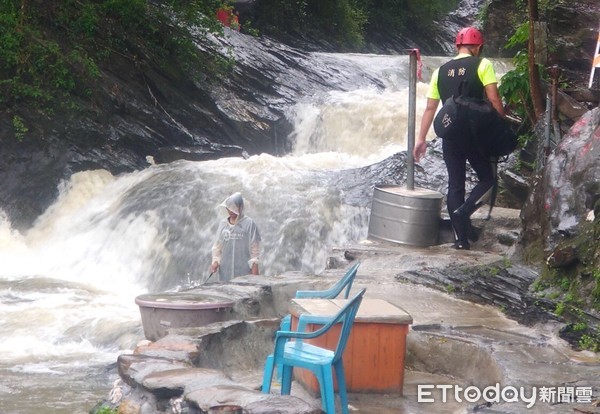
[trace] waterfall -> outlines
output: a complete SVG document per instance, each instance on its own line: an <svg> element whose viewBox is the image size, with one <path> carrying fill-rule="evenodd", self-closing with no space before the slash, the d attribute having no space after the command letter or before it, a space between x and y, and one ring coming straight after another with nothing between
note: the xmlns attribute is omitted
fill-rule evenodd
<svg viewBox="0 0 600 414"><path fill-rule="evenodd" d="M104 368L113 363L119 353L132 348L143 337L139 312L133 298L142 293L181 289L201 283L208 275L210 251L219 218L225 213L217 206L228 195L239 190L245 198L246 214L255 220L263 237L260 272L268 276L294 270L317 274L323 270L332 247L361 242L368 233L369 200L358 203L348 201L348 188L365 187L364 195L372 184L358 174L344 175L340 172L371 165L407 148L408 56L392 56L314 53L309 56L321 65L321 75L336 78L338 91L318 90L313 94L301 92L304 98L285 111L292 126L293 153L281 158L263 154L244 159L232 158L201 162L178 161L116 176L104 170L82 171L60 185L56 202L24 234L14 230L5 215L0 216L0 412L15 414L50 412L61 414L86 413L105 393L116 374ZM417 115L423 112L427 83L432 72L446 58L424 57L422 82L417 85ZM244 43L236 59L255 59L256 51L248 48L246 37L235 35L231 41ZM477 7L482 1L464 0L461 5ZM309 85L319 85L319 77Z"/></svg>
<svg viewBox="0 0 600 414"><path fill-rule="evenodd" d="M332 58L375 69L385 86L330 93L299 103L288 111L290 120L295 126L294 137L296 144L294 153L282 158L263 154L244 159L232 158L201 162L182 161L151 166L145 170L114 176L103 170L79 172L61 184L56 202L23 234L14 231L5 217L0 217L0 290L2 317L0 321L0 371L21 360L21 371L42 369L35 365L46 358L73 361L73 353L94 355L93 359L110 360L119 349L131 347L140 333L138 311L133 299L140 293L175 290L202 282L208 275L212 245L218 221L225 213L216 206L235 190L243 193L247 214L256 221L262 236L261 274L274 275L293 270L318 274L323 270L332 247L361 242L367 235L369 208L365 205L351 205L344 201L345 185L371 185L366 182L342 182L333 172L370 165L406 148L406 57L336 55ZM63 370L55 366L44 366L50 372ZM29 322L23 325L23 314Z"/></svg>
<svg viewBox="0 0 600 414"><path fill-rule="evenodd" d="M200 284L208 275L212 243L218 222L225 212L217 206L230 194L239 190L244 196L246 214L256 221L262 236L261 274L269 276L295 271L320 274L333 247L359 243L367 237L370 200L355 203L347 201L348 188L364 187L367 195L372 183L357 173L346 175L342 172L374 164L406 148L407 124L407 56L327 55L329 61L356 67L378 81L368 86L310 96L288 109L287 116L293 125L294 153L280 158L265 154L244 158L229 158L200 162L183 161L151 166L144 170L115 176L103 170L79 172L60 185L57 201L24 233L15 232L4 215L0 215L0 394L0 412L31 414L18 408L28 394L27 380L32 374L44 408L57 413L73 413L73 406L62 408L61 395L69 389L67 396L81 407L83 398L89 397L91 406L97 397L88 389L105 390L111 377L103 367L114 362L118 353L132 348L143 336L135 297L143 293L179 289ZM424 111L427 78L418 85L417 113ZM424 58L424 76L430 74L442 58Z"/></svg>
<svg viewBox="0 0 600 414"><path fill-rule="evenodd" d="M288 116L293 126L294 153L279 158L262 153L247 159L231 158L200 162L183 161L151 166L145 170L116 176L102 170L79 172L60 185L58 199L24 235L12 230L5 216L0 216L0 293L3 316L0 320L0 363L34 353L29 347L35 347L37 352L59 355L74 346L96 352L98 348L117 353L119 348L131 346L131 326L139 327L139 315L133 299L137 294L178 289L200 283L207 277L211 259L211 248L218 221L225 213L216 206L231 193L241 191L246 203L246 214L256 221L262 236L261 273L269 276L291 271L321 273L332 247L357 243L367 238L369 202L350 204L345 198L348 187L372 186L358 174L343 176L339 172L373 164L397 152L406 150L407 80L407 56L349 55L328 55L330 61L349 62L381 80L378 85L344 92L334 91L311 97L289 108ZM418 85L417 113L421 113L425 104L426 83L421 81ZM424 58L424 76L428 75L444 58ZM21 317L25 310L33 325L20 331Z"/></svg>
<svg viewBox="0 0 600 414"><path fill-rule="evenodd" d="M378 85L344 92L334 91L310 97L288 109L288 116L293 126L294 153L283 157L260 154L247 159L230 158L201 162L182 161L152 166L144 170L116 176L102 170L79 172L60 185L58 199L24 235L14 231L5 217L0 215L0 296L6 317L0 319L0 332L14 332L23 306L35 305L38 312L54 322L44 326L44 343L64 344L64 332L73 332L72 340L103 347L105 331L84 330L84 324L95 325L114 314L123 318L124 325L113 324L112 345L121 343L120 335L139 321L133 299L137 294L178 289L200 283L207 277L211 259L211 248L218 221L225 213L216 206L231 193L239 191L245 196L246 214L256 221L262 236L261 273L268 276L295 270L319 274L324 268L332 247L358 243L367 237L370 202L350 203L345 199L348 188L364 186L367 195L372 184L358 174L343 176L340 172L373 164L399 151L406 151L407 121L407 56L393 56L330 54L327 59L345 64L349 62L380 81ZM0 361L24 350L15 346L15 337L3 335L0 339ZM418 82L417 113L421 113L425 104L426 82ZM424 58L424 76L428 75L444 58ZM77 305L91 308L84 319L77 319ZM99 303L115 307L106 313ZM18 340L28 343L29 337L25 335Z"/></svg>

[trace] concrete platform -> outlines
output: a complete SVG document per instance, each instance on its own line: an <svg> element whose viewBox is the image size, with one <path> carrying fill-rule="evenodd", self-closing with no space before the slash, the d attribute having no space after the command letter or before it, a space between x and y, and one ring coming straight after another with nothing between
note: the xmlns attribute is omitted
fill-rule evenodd
<svg viewBox="0 0 600 414"><path fill-rule="evenodd" d="M527 327L506 316L502 309L458 299L452 294L452 286L422 286L417 281L424 272L452 272L456 265L478 268L510 261L512 248L503 236L515 232L519 225L518 211L495 209L491 220L482 220L482 239L469 251L455 251L449 243L422 249L370 241L333 249L329 262L331 267L319 275L305 275L293 272L274 277L245 276L226 283L215 283L196 288L201 292L227 297L234 301L235 320L197 328L172 329L165 338L138 346L133 361L127 356L120 357L119 368L123 381L115 386L115 394L122 397L114 403L147 408L144 413L188 412L197 413L214 403L234 403L253 409L249 412L319 413L320 402L296 382L292 387L292 396L281 400L274 392L269 396L259 393L264 359L272 350L272 339L296 289L318 289L329 286L337 280L352 260L362 261L352 289L367 288L366 297L385 300L406 310L414 320L407 337L407 351L403 395L393 394L350 393L351 412L372 414L383 413L414 414L475 413L600 413L598 401L600 390L600 359L598 354L574 351L556 335L561 325L551 320ZM461 392L468 387L473 392L488 390L490 394L523 389L522 396L499 395L496 399L475 398ZM415 275L410 284L401 275ZM204 379L199 370L208 370Z"/></svg>

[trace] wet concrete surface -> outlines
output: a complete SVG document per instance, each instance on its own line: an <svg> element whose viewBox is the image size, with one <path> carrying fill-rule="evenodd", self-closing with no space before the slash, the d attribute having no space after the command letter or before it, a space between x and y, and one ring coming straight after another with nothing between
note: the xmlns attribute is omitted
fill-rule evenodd
<svg viewBox="0 0 600 414"><path fill-rule="evenodd" d="M254 407L250 412L282 412L290 412L290 403L276 399L266 405L259 395L264 357L272 351L272 335L295 290L328 287L342 275L350 259L361 262L352 290L367 288L366 297L383 299L407 311L414 318L407 339L403 394L350 393L350 412L374 414L381 413L415 414L426 413L600 413L600 355L585 351L576 352L557 335L562 324L550 318L540 318L532 325L522 325L498 307L464 300L456 297L452 280L429 279L420 284L418 278L424 271L443 274L453 270L453 266L478 267L508 262L512 248L505 243L503 235L513 233L518 226L518 211L495 209L491 220L480 222L483 238L469 251L456 251L448 244L422 248L370 241L333 249L329 263L336 266L317 276L291 273L271 278L251 276L239 278L227 284L210 284L197 288L197 292L225 294L236 301L234 320L249 320L260 315L262 322L240 324L232 322L227 326L173 329L164 339L138 348L137 355L186 360L184 364L223 371L227 379L214 386L226 387L220 392L189 386L195 376L172 376L181 384L162 388L173 390L173 398L194 399L193 406L201 408L211 404L243 402ZM292 395L298 405L296 413L318 411L320 400L296 382L292 387ZM128 382L131 389L121 393L132 395L136 385L145 383L144 375L136 372L138 380ZM185 357L173 357L174 349L184 353ZM277 383L271 392L277 394ZM434 283L449 283L440 287ZM188 339L174 340L178 336ZM236 390L232 383L242 388ZM518 305L527 308L528 303Z"/></svg>

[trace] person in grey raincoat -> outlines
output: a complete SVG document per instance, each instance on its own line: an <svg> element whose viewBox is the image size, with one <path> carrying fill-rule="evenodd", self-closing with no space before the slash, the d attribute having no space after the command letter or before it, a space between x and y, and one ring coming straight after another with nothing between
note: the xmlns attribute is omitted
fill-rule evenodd
<svg viewBox="0 0 600 414"><path fill-rule="evenodd" d="M241 193L236 192L224 200L219 206L226 209L228 216L219 222L216 239L212 247L212 263L210 269L211 274L219 270L219 281L228 281L235 277L250 274L259 275L260 234L255 222L249 217L244 214L244 203Z"/></svg>

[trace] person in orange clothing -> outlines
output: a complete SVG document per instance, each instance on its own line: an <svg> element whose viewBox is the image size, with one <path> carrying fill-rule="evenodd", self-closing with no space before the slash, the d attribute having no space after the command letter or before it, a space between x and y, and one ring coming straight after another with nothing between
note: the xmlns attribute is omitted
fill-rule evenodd
<svg viewBox="0 0 600 414"><path fill-rule="evenodd" d="M217 10L216 15L217 20L219 20L222 24L235 30L240 31L241 27L239 20L239 12L235 11L234 13L232 6L223 6Z"/></svg>
<svg viewBox="0 0 600 414"><path fill-rule="evenodd" d="M219 8L216 13L216 18L224 25L230 28L232 15L233 15L231 7L225 6L220 8Z"/></svg>

